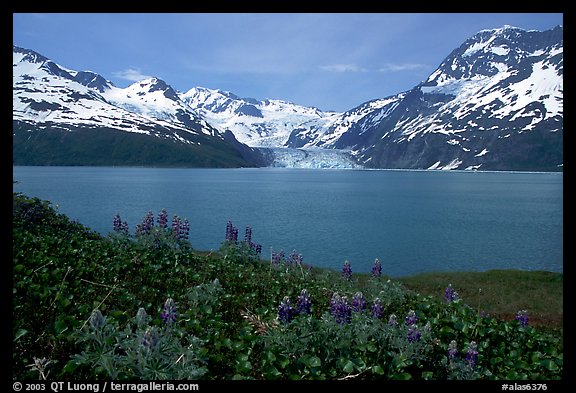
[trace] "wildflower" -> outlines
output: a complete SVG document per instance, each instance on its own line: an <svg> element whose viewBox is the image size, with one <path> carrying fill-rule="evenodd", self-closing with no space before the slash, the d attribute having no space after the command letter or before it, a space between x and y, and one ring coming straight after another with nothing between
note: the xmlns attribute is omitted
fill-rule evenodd
<svg viewBox="0 0 576 393"><path fill-rule="evenodd" d="M150 349L154 348L157 344L159 340L159 336L156 327L148 327L143 335L143 336L140 342L142 346L148 349Z"/></svg>
<svg viewBox="0 0 576 393"><path fill-rule="evenodd" d="M298 297L296 305L296 313L309 315L311 312L311 302L309 294L307 290L303 289Z"/></svg>
<svg viewBox="0 0 576 393"><path fill-rule="evenodd" d="M100 310L96 309L94 310L93 310L89 318L89 322L91 327L97 330L101 329L105 324L105 319Z"/></svg>
<svg viewBox="0 0 576 393"><path fill-rule="evenodd" d="M260 244L256 244L255 248L255 252L258 254L261 254L262 250L262 245Z"/></svg>
<svg viewBox="0 0 576 393"><path fill-rule="evenodd" d="M447 288L445 290L445 298L448 303L454 302L454 301L458 300L459 297L458 294L453 288L451 284L449 284Z"/></svg>
<svg viewBox="0 0 576 393"><path fill-rule="evenodd" d="M234 227L231 221L227 221L225 240L232 243L236 244L237 243L238 235L238 228Z"/></svg>
<svg viewBox="0 0 576 393"><path fill-rule="evenodd" d="M158 216L158 224L160 228L165 229L167 228L168 216L167 211L164 209L162 209Z"/></svg>
<svg viewBox="0 0 576 393"><path fill-rule="evenodd" d="M190 227L188 219L184 219L184 220L181 224L179 229L179 233L178 238L181 240L188 240L189 236L189 231Z"/></svg>
<svg viewBox="0 0 576 393"><path fill-rule="evenodd" d="M452 340L449 345L448 348L448 358L451 360L457 357L458 355L458 353L457 344L455 340Z"/></svg>
<svg viewBox="0 0 576 393"><path fill-rule="evenodd" d="M278 308L278 319L282 322L286 324L290 323L292 320L294 316L294 312L293 308L290 303L289 297L285 296L281 302Z"/></svg>
<svg viewBox="0 0 576 393"><path fill-rule="evenodd" d="M249 245L253 244L252 243L251 239L252 235L252 230L250 226L246 226L245 235L245 243Z"/></svg>
<svg viewBox="0 0 576 393"><path fill-rule="evenodd" d="M413 342L419 341L421 337L421 334L416 324L412 324L409 329L408 332L408 341L412 343Z"/></svg>
<svg viewBox="0 0 576 393"><path fill-rule="evenodd" d="M177 316L176 312L176 308L174 300L172 298L168 298L165 302L163 308L163 310L161 316L162 320L169 326L171 326L176 320Z"/></svg>
<svg viewBox="0 0 576 393"><path fill-rule="evenodd" d="M273 252L271 258L273 263L276 264L283 262L284 258L284 251L280 249L279 253Z"/></svg>
<svg viewBox="0 0 576 393"><path fill-rule="evenodd" d="M393 326L397 326L398 324L397 320L397 316L394 314L390 314L388 321L388 325Z"/></svg>
<svg viewBox="0 0 576 393"><path fill-rule="evenodd" d="M410 326L415 324L417 322L418 318L413 310L410 310L408 314L405 319L405 321L406 325Z"/></svg>
<svg viewBox="0 0 576 393"><path fill-rule="evenodd" d="M337 323L351 323L351 313L352 309L350 305L348 304L348 300L346 296L341 296L335 293L332 298L330 304L330 313L335 319Z"/></svg>
<svg viewBox="0 0 576 393"><path fill-rule="evenodd" d="M371 276L375 278L380 277L382 272L382 267L380 262L378 258L376 258L373 265L371 273Z"/></svg>
<svg viewBox="0 0 576 393"><path fill-rule="evenodd" d="M142 327L146 325L147 325L148 321L149 321L149 317L146 312L144 308L140 307L137 312L136 317L136 322L138 326L138 327Z"/></svg>
<svg viewBox="0 0 576 393"><path fill-rule="evenodd" d="M383 311L383 306L382 306L380 298L376 298L373 303L371 307L370 313L372 318L376 319L380 319L382 317Z"/></svg>
<svg viewBox="0 0 576 393"><path fill-rule="evenodd" d="M529 318L528 315L527 310L522 310L518 311L515 318L520 324L520 326L524 327L528 325Z"/></svg>
<svg viewBox="0 0 576 393"><path fill-rule="evenodd" d="M289 263L293 264L298 266L302 264L303 258L304 257L300 254L298 254L296 250L293 250L288 259Z"/></svg>
<svg viewBox="0 0 576 393"><path fill-rule="evenodd" d="M430 333L432 329L431 330L431 325L429 321L428 321L424 327L424 332L429 333Z"/></svg>
<svg viewBox="0 0 576 393"><path fill-rule="evenodd" d="M180 236L180 218L176 215L174 215L172 221L172 233L174 238L179 238Z"/></svg>
<svg viewBox="0 0 576 393"><path fill-rule="evenodd" d="M363 292L356 292L354 296L353 295L352 305L352 309L356 312L361 312L365 310L367 306L367 303L362 293Z"/></svg>
<svg viewBox="0 0 576 393"><path fill-rule="evenodd" d="M128 234L128 225L126 221L122 222L122 221L119 214L116 214L113 219L113 231L121 233Z"/></svg>
<svg viewBox="0 0 576 393"><path fill-rule="evenodd" d="M347 280L350 280L352 275L352 271L350 263L348 260L346 260L343 265L342 272L342 277Z"/></svg>
<svg viewBox="0 0 576 393"><path fill-rule="evenodd" d="M477 362L478 356L477 345L475 341L471 341L468 346L467 348L466 355L465 359L467 364L471 367L473 367Z"/></svg>

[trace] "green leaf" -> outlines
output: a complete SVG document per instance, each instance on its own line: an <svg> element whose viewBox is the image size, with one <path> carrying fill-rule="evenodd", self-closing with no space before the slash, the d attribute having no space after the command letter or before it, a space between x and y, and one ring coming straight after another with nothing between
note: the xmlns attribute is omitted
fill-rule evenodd
<svg viewBox="0 0 576 393"><path fill-rule="evenodd" d="M383 368L381 366L377 365L372 367L372 372L379 375L383 375L385 372Z"/></svg>
<svg viewBox="0 0 576 393"><path fill-rule="evenodd" d="M409 380L413 377L408 373L403 373L399 374L393 375L392 379L397 380Z"/></svg>
<svg viewBox="0 0 576 393"><path fill-rule="evenodd" d="M550 359L545 359L543 360L539 363L550 371L554 371L558 370L558 367L555 362Z"/></svg>
<svg viewBox="0 0 576 393"><path fill-rule="evenodd" d="M311 367L320 367L321 365L321 359L315 356L312 356L309 360L308 364L310 368Z"/></svg>
<svg viewBox="0 0 576 393"><path fill-rule="evenodd" d="M353 372L354 370L354 363L350 360L348 360L345 364L343 368L343 370L344 372L349 374Z"/></svg>
<svg viewBox="0 0 576 393"><path fill-rule="evenodd" d="M13 341L15 342L19 340L22 337L27 334L28 334L28 331L25 329L20 328L16 333Z"/></svg>

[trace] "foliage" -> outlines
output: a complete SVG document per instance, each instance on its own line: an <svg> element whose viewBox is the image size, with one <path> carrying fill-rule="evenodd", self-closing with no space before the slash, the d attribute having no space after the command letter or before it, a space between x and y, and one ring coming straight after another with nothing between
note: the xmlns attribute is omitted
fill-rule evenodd
<svg viewBox="0 0 576 393"><path fill-rule="evenodd" d="M112 234L103 237L57 213L46 201L13 194L13 378L96 379L278 379L409 379L418 380L481 379L546 380L563 378L563 331L540 331L531 325L529 305L518 311L518 319L503 320L479 313L465 303L465 290L445 284L450 296L439 298L406 290L401 284L382 275L379 260L371 274L353 273L348 261L344 277L342 272L303 267L301 255L269 261L261 260L258 246L252 241L252 229L247 230L244 242L234 240L231 222L219 253L196 252L183 232L168 226L161 211L157 225L152 225L148 214L132 236L118 217Z"/></svg>

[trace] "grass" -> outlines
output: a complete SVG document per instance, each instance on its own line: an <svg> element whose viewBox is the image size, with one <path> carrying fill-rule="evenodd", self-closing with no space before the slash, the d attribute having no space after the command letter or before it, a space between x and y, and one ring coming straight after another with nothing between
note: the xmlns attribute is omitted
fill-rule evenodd
<svg viewBox="0 0 576 393"><path fill-rule="evenodd" d="M510 320L514 319L516 312L525 309L530 310L530 320L533 325L555 329L560 329L563 325L563 274L543 271L497 270L491 270L484 272L454 272L446 273L442 272L426 273L397 279L409 289L423 295L430 295L442 300L447 283L451 283L465 303L479 312L494 316L499 319Z"/></svg>

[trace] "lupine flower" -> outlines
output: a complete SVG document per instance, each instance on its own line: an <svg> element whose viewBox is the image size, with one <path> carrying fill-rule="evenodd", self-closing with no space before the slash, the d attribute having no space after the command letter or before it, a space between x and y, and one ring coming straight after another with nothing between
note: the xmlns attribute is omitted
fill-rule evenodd
<svg viewBox="0 0 576 393"><path fill-rule="evenodd" d="M298 254L296 250L293 250L291 254L289 255L288 262L297 266L301 265L303 260L303 256L300 254Z"/></svg>
<svg viewBox="0 0 576 393"><path fill-rule="evenodd" d="M352 275L352 271L350 263L348 260L346 260L343 265L342 272L342 277L347 280L350 280Z"/></svg>
<svg viewBox="0 0 576 393"><path fill-rule="evenodd" d="M188 240L189 236L189 231L190 227L188 219L185 219L180 225L178 238L181 240Z"/></svg>
<svg viewBox="0 0 576 393"><path fill-rule="evenodd" d="M257 244L255 248L255 250L257 254L261 254L262 250L262 246L261 244Z"/></svg>
<svg viewBox="0 0 576 393"><path fill-rule="evenodd" d="M296 313L309 315L311 312L311 302L309 294L307 290L303 289L298 297L296 305Z"/></svg>
<svg viewBox="0 0 576 393"><path fill-rule="evenodd" d="M361 312L365 310L367 306L367 303L364 297L362 292L356 292L354 296L353 295L352 305L352 309L356 312Z"/></svg>
<svg viewBox="0 0 576 393"><path fill-rule="evenodd" d="M279 253L273 252L271 258L273 263L277 264L281 263L284 259L284 251L280 249Z"/></svg>
<svg viewBox="0 0 576 393"><path fill-rule="evenodd" d="M160 228L165 229L167 228L168 216L167 211L164 209L162 209L158 216L158 224Z"/></svg>
<svg viewBox="0 0 576 393"><path fill-rule="evenodd" d="M179 238L180 234L180 218L176 215L174 215L172 221L172 234L174 238Z"/></svg>
<svg viewBox="0 0 576 393"><path fill-rule="evenodd" d="M458 353L457 344L455 340L452 340L449 345L448 348L448 358L451 360L457 357L458 355Z"/></svg>
<svg viewBox="0 0 576 393"><path fill-rule="evenodd" d="M371 276L375 278L380 277L382 272L382 267L380 262L378 258L376 258L373 265L371 272Z"/></svg>
<svg viewBox="0 0 576 393"><path fill-rule="evenodd" d="M382 317L383 311L383 307L381 303L381 299L377 297L371 307L370 313L372 318L376 319L380 319Z"/></svg>
<svg viewBox="0 0 576 393"><path fill-rule="evenodd" d="M176 320L177 316L176 312L176 308L174 300L171 298L169 298L165 301L161 315L162 320L169 326L171 326Z"/></svg>
<svg viewBox="0 0 576 393"><path fill-rule="evenodd" d="M236 244L238 240L238 228L234 226L233 225L231 221L228 221L227 223L225 240L228 242Z"/></svg>
<svg viewBox="0 0 576 393"><path fill-rule="evenodd" d="M413 310L410 310L408 314L405 319L405 321L406 325L410 326L415 324L417 322L418 318Z"/></svg>
<svg viewBox="0 0 576 393"><path fill-rule="evenodd" d="M398 324L397 320L397 316L395 314L391 314L389 317L388 321L388 325L393 326L397 326Z"/></svg>
<svg viewBox="0 0 576 393"><path fill-rule="evenodd" d="M432 329L431 330L431 325L429 321L428 321L424 327L423 329L425 331L423 332L430 333Z"/></svg>
<svg viewBox="0 0 576 393"><path fill-rule="evenodd" d="M330 304L330 313L335 319L337 323L351 323L351 315L352 309L350 305L348 304L348 300L346 296L341 296L335 293L332 298Z"/></svg>
<svg viewBox="0 0 576 393"><path fill-rule="evenodd" d="M520 324L520 326L524 327L528 325L529 319L528 315L527 310L522 310L518 311L515 318Z"/></svg>
<svg viewBox="0 0 576 393"><path fill-rule="evenodd" d="M140 342L142 346L148 349L150 349L154 348L157 344L159 340L159 335L156 327L148 327L142 337L141 342Z"/></svg>
<svg viewBox="0 0 576 393"><path fill-rule="evenodd" d="M249 245L253 244L252 243L251 239L252 235L252 230L250 226L246 226L245 235L245 243Z"/></svg>
<svg viewBox="0 0 576 393"><path fill-rule="evenodd" d="M290 323L292 320L294 316L294 310L290 303L289 297L285 296L278 307L278 319L282 322L286 324Z"/></svg>
<svg viewBox="0 0 576 393"><path fill-rule="evenodd" d="M448 303L454 302L454 301L458 300L459 297L458 294L453 288L451 284L449 284L447 288L445 290L445 298Z"/></svg>
<svg viewBox="0 0 576 393"><path fill-rule="evenodd" d="M89 318L89 322L91 327L97 330L101 329L105 324L105 319L100 310L96 309L94 310L93 310Z"/></svg>
<svg viewBox="0 0 576 393"><path fill-rule="evenodd" d="M144 308L140 307L137 312L136 317L136 322L138 327L142 327L146 325L147 325L148 321L149 321L149 317Z"/></svg>
<svg viewBox="0 0 576 393"><path fill-rule="evenodd" d="M123 233L127 235L128 233L128 225L126 221L122 222L119 214L116 214L113 219L113 230L116 232Z"/></svg>
<svg viewBox="0 0 576 393"><path fill-rule="evenodd" d="M419 330L418 329L416 324L412 324L409 329L408 332L408 341L411 342L415 342L420 340L421 336L421 334Z"/></svg>
<svg viewBox="0 0 576 393"><path fill-rule="evenodd" d="M471 341L468 346L467 348L465 360L470 367L472 367L477 363L478 355L477 346L476 342L472 341Z"/></svg>

